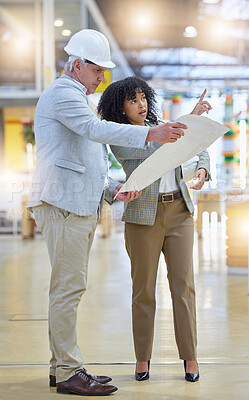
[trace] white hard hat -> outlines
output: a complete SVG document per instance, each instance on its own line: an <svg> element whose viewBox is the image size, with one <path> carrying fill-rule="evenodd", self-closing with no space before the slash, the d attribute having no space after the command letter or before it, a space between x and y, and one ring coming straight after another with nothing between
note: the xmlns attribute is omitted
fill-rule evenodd
<svg viewBox="0 0 249 400"><path fill-rule="evenodd" d="M89 29L83 29L75 34L71 37L68 43L64 48L68 55L70 55L78 57L82 60L86 59L97 65L107 68L113 68L116 66L110 59L110 50L109 43L106 37L101 33L95 30Z"/></svg>

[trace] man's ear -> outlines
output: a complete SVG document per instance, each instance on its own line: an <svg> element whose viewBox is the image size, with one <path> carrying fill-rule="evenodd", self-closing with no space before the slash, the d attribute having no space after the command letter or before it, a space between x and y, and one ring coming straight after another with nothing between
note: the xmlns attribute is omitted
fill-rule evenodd
<svg viewBox="0 0 249 400"><path fill-rule="evenodd" d="M78 59L76 59L73 63L75 73L76 72L77 74L77 72L79 73L81 71L82 65Z"/></svg>

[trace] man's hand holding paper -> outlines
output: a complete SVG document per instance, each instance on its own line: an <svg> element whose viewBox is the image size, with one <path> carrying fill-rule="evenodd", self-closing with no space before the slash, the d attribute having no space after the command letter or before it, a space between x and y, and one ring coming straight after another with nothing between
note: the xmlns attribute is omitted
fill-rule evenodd
<svg viewBox="0 0 249 400"><path fill-rule="evenodd" d="M184 136L184 132L183 129L187 129L187 125L180 122L169 122L164 124L155 126L156 127L150 127L148 135L146 141L148 142L153 141L161 143L171 143L175 142L183 136Z"/></svg>

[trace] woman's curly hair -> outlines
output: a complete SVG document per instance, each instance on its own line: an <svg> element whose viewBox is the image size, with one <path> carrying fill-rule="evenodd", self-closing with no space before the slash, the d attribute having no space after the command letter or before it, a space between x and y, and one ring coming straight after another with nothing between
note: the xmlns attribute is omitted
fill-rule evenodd
<svg viewBox="0 0 249 400"><path fill-rule="evenodd" d="M148 104L148 110L146 118L149 121L153 123L157 123L158 119L158 108L156 102L156 94L154 90L142 79L136 76L132 76L112 83L108 86L102 95L98 104L97 108L97 112L100 117L105 120L119 123L130 124L127 118L123 113L123 107L125 99L132 100L136 98L136 94L137 90L138 90L144 93Z"/></svg>

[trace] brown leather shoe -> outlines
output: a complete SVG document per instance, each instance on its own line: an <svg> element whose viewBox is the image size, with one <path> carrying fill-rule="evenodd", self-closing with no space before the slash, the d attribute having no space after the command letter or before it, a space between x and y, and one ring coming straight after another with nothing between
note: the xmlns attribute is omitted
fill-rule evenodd
<svg viewBox="0 0 249 400"><path fill-rule="evenodd" d="M108 382L112 381L112 378L107 376L99 376L91 375L92 379L93 379L98 382L102 384L108 383ZM50 381L50 387L56 387L56 377L54 375L50 375L49 377ZM85 368L81 369L87 374L90 375L86 370Z"/></svg>
<svg viewBox="0 0 249 400"><path fill-rule="evenodd" d="M75 394L85 396L99 396L108 395L114 392L119 389L114 386L101 384L92 378L90 374L89 374L83 370L81 370L66 381L61 382L57 383L57 392L67 394Z"/></svg>

